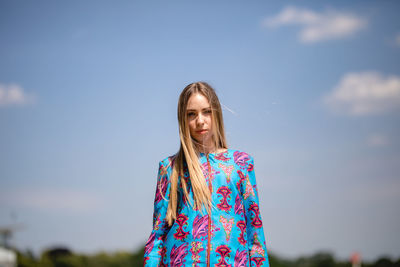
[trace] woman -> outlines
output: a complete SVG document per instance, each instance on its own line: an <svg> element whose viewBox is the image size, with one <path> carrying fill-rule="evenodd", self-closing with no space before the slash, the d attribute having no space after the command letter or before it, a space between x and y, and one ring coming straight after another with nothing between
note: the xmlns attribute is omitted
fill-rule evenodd
<svg viewBox="0 0 400 267"><path fill-rule="evenodd" d="M225 137L222 112L218 98L213 88L205 82L196 82L186 86L179 97L178 110L180 149L176 154L160 161L154 205L153 229L145 247L144 266L233 266L269 266L262 222L259 209L259 202L254 169L254 159L248 154L238 150L228 149Z"/></svg>

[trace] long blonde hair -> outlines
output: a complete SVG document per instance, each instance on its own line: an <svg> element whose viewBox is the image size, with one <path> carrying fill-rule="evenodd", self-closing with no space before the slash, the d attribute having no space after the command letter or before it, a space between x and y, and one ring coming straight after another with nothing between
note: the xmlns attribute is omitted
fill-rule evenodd
<svg viewBox="0 0 400 267"><path fill-rule="evenodd" d="M213 139L215 150L222 149L227 149L227 142L226 142L222 111L220 103L215 91L207 82L196 82L188 85L184 88L179 97L177 114L178 116L180 143L179 151L174 155L171 179L170 197L167 212L166 219L170 227L176 218L178 199L178 179L180 179L186 201L192 206L192 208L201 212L202 206L206 208L208 215L211 215L211 208L214 207L211 200L211 194L199 162L199 152L194 143L194 139L191 137L188 123L187 122L187 107L189 98L194 94L199 93L206 97L211 106L212 118ZM185 161L188 170L194 196L194 204L191 203L188 195L187 186L184 178L183 180L184 166Z"/></svg>

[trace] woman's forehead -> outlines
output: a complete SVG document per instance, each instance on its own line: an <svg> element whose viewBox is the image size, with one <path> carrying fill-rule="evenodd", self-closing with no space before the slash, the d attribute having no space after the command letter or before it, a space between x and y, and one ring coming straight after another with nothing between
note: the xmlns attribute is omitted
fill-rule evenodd
<svg viewBox="0 0 400 267"><path fill-rule="evenodd" d="M188 101L187 110L200 110L210 108L210 104L208 100L204 95L198 93L191 96Z"/></svg>

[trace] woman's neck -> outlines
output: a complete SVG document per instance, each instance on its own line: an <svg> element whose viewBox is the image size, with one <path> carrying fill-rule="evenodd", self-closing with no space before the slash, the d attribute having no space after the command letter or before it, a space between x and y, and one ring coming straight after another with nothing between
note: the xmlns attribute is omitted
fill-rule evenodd
<svg viewBox="0 0 400 267"><path fill-rule="evenodd" d="M197 145L197 150L201 153L206 153L204 154L212 153L216 152L215 146L210 146L212 145L207 146L201 145Z"/></svg>
<svg viewBox="0 0 400 267"><path fill-rule="evenodd" d="M211 150L210 148L207 149L203 147L203 149L200 149L199 147L197 148L200 153L208 154L211 153L220 153L226 150L225 148L221 148L215 149L214 146Z"/></svg>

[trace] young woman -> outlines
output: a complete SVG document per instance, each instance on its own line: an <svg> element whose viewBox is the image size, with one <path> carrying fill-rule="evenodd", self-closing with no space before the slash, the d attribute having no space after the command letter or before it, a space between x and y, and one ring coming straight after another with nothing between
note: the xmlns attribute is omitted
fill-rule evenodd
<svg viewBox="0 0 400 267"><path fill-rule="evenodd" d="M269 266L257 191L253 157L243 151L228 149L225 137L222 112L219 100L213 88L205 82L196 82L186 86L179 97L178 106L178 115L180 142L180 147L177 153L160 161L154 205L153 229L145 247L144 266L214 266Z"/></svg>

